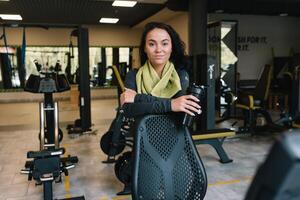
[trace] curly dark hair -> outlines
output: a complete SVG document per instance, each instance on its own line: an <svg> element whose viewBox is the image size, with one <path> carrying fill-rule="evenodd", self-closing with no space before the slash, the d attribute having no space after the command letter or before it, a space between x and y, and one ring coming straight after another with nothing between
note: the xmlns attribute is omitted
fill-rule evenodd
<svg viewBox="0 0 300 200"><path fill-rule="evenodd" d="M187 63L187 57L185 51L185 46L184 42L180 39L180 37L176 31L169 25L159 22L151 22L145 25L140 44L139 50L140 56L140 60L142 65L146 62L148 58L147 55L144 50L145 45L146 41L146 37L149 32L156 28L162 29L166 31L170 36L172 44L172 52L170 57L170 61L174 64L175 68L181 68L186 67Z"/></svg>

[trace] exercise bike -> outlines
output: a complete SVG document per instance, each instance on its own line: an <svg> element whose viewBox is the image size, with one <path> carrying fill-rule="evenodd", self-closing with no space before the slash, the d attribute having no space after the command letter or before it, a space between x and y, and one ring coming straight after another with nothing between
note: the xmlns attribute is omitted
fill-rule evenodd
<svg viewBox="0 0 300 200"><path fill-rule="evenodd" d="M74 168L76 163L78 162L78 158L75 156L60 157L65 153L65 149L59 146L60 143L63 137L63 132L59 129L58 110L58 103L53 101L53 93L66 91L70 89L70 87L65 75L47 69L43 69L40 73L40 75L31 75L27 81L24 90L33 93L44 93L44 101L40 103L40 131L39 135L40 145L39 151L29 151L26 158L31 159L25 163L25 169L21 169L21 174L28 174L28 180L34 179L37 185L43 185L44 200L52 200L53 198L52 182L58 183L62 181L61 176L63 172L68 177L68 170ZM84 200L83 195L82 197L68 198L70 200L75 199Z"/></svg>
<svg viewBox="0 0 300 200"><path fill-rule="evenodd" d="M103 152L107 155L107 160L103 163L115 163L114 168L115 174L118 180L124 184L124 189L116 194L118 195L124 195L131 194L132 181L132 177L133 159L134 140L136 133L135 127L137 123L135 118L129 118L125 116L123 108L119 108L117 111L116 117L113 121L108 130L100 139L100 147ZM189 92L201 99L200 95L204 92L204 86L199 86L193 85L189 88ZM182 123L189 127L192 125L192 118L185 116ZM128 151L124 151L125 147L129 147ZM141 118L141 116L137 116L137 118ZM120 155L117 159L115 158Z"/></svg>
<svg viewBox="0 0 300 200"><path fill-rule="evenodd" d="M107 155L107 159L103 163L111 164L115 164L114 169L115 174L119 181L124 184L124 189L116 195L125 195L131 193L131 157L132 151L130 150L125 152L120 156L116 160L116 156L120 155L124 150L126 146L132 149L134 144L133 135L131 132L131 128L135 120L132 118L125 117L124 112L122 108L118 108L117 111L116 117L111 124L107 132L101 137L100 142L100 149Z"/></svg>

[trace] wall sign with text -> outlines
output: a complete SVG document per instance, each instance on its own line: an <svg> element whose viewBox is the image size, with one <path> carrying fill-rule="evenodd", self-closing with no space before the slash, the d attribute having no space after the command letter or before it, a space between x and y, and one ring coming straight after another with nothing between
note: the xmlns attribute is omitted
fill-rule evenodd
<svg viewBox="0 0 300 200"><path fill-rule="evenodd" d="M267 44L267 37L265 36L239 36L237 39L238 44L237 47L238 51L249 51L251 46L251 45L255 44L259 44L263 45Z"/></svg>

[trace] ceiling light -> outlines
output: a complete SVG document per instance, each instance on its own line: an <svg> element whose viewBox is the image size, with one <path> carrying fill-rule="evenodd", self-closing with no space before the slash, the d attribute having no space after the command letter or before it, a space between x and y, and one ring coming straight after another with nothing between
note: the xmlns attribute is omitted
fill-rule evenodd
<svg viewBox="0 0 300 200"><path fill-rule="evenodd" d="M3 2L7 2L11 0L0 0L0 3L2 1Z"/></svg>
<svg viewBox="0 0 300 200"><path fill-rule="evenodd" d="M280 13L279 16L284 17L288 16L288 13Z"/></svg>
<svg viewBox="0 0 300 200"><path fill-rule="evenodd" d="M20 15L10 14L0 14L0 17L4 20L22 20L22 17Z"/></svg>
<svg viewBox="0 0 300 200"><path fill-rule="evenodd" d="M101 23L116 23L120 20L117 18L102 18L98 21Z"/></svg>
<svg viewBox="0 0 300 200"><path fill-rule="evenodd" d="M119 1L117 0L113 2L112 6L127 7L134 7L136 5L137 1Z"/></svg>

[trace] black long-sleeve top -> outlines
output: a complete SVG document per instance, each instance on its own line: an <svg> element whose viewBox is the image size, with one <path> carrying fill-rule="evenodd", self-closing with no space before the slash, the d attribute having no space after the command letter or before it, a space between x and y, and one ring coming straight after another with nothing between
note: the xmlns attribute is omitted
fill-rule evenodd
<svg viewBox="0 0 300 200"><path fill-rule="evenodd" d="M179 76L181 84L182 89L175 94L171 99L167 98L161 98L146 94L136 94L134 101L134 103L126 103L123 105L124 115L128 117L135 117L140 115L151 114L161 114L171 112L171 100L172 98L176 98L178 97L186 94L186 91L189 85L189 77L187 72L183 69L177 69L177 72ZM128 72L125 78L125 84L124 82L125 87L133 90L137 91L136 79L136 75L138 70L135 69Z"/></svg>

